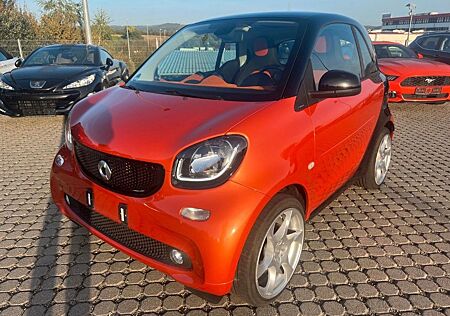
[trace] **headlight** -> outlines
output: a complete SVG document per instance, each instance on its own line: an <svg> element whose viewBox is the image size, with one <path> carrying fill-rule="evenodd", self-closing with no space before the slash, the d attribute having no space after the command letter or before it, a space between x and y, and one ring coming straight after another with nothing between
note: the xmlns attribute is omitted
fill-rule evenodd
<svg viewBox="0 0 450 316"><path fill-rule="evenodd" d="M65 128L65 143L68 149L72 151L73 149L73 140L70 125L70 117L71 116L67 117Z"/></svg>
<svg viewBox="0 0 450 316"><path fill-rule="evenodd" d="M87 86L93 83L95 79L96 76L95 73L84 78L71 83L63 88L64 89L71 89L78 88L82 87Z"/></svg>
<svg viewBox="0 0 450 316"><path fill-rule="evenodd" d="M190 147L180 153L177 157L173 168L172 181L173 185L180 188L193 189L204 189L218 186L226 182L237 169L243 160L247 147L247 142L245 138L241 136L233 135L220 137L208 140Z"/></svg>
<svg viewBox="0 0 450 316"><path fill-rule="evenodd" d="M7 84L3 81L0 78L0 89L9 90L13 90L15 89L11 86Z"/></svg>
<svg viewBox="0 0 450 316"><path fill-rule="evenodd" d="M393 81L397 79L398 77L399 76L391 75L386 75L387 80L389 81Z"/></svg>

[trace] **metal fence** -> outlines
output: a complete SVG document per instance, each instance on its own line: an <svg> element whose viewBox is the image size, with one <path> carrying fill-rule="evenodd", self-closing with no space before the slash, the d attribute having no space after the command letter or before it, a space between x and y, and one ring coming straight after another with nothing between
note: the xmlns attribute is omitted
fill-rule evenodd
<svg viewBox="0 0 450 316"><path fill-rule="evenodd" d="M103 41L100 43L94 43L103 47L109 51L114 58L125 61L129 67L130 71L134 71L148 56L154 52L160 43L158 39L145 40L130 40L129 45L127 40L123 39L116 39L112 40ZM25 57L37 48L54 44L73 44L78 42L65 41L43 40L10 40L4 41L0 40L0 46L10 53L12 55L16 57Z"/></svg>

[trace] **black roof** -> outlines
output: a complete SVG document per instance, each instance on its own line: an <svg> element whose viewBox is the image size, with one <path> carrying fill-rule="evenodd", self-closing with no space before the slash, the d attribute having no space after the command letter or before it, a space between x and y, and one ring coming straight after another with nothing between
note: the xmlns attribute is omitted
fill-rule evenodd
<svg viewBox="0 0 450 316"><path fill-rule="evenodd" d="M327 24L333 22L342 22L347 23L358 24L360 23L348 17L342 15L330 13L311 12L291 11L277 11L275 12L270 12L252 13L235 15L213 18L202 21L197 23L217 21L223 20L238 19L254 18L271 19L269 18L278 19L301 20L316 24Z"/></svg>

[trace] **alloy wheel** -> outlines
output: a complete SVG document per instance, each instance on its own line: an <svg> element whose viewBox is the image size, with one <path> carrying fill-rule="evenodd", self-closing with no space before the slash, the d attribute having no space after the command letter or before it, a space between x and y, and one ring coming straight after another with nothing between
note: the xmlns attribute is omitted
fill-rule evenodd
<svg viewBox="0 0 450 316"><path fill-rule="evenodd" d="M288 208L279 214L269 227L259 251L256 272L256 286L259 293L264 299L272 299L282 292L289 282L298 264L302 250L304 241L304 222L303 217L299 209L293 208Z"/></svg>
<svg viewBox="0 0 450 316"><path fill-rule="evenodd" d="M386 134L380 143L375 161L375 181L377 185L381 185L384 181L388 172L390 166L392 153L392 143L390 135Z"/></svg>

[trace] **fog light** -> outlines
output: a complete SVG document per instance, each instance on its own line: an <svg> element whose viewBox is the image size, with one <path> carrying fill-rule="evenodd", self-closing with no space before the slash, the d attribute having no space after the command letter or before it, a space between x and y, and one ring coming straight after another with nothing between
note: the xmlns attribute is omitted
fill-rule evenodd
<svg viewBox="0 0 450 316"><path fill-rule="evenodd" d="M59 154L58 154L55 159L55 164L59 167L61 167L64 163L65 161L63 157Z"/></svg>
<svg viewBox="0 0 450 316"><path fill-rule="evenodd" d="M196 208L192 208L188 207L189 208L183 208L180 213L182 216L188 219L195 221L205 221L209 219L210 217L210 211Z"/></svg>
<svg viewBox="0 0 450 316"><path fill-rule="evenodd" d="M179 251L175 249L173 249L170 253L170 259L175 263L179 265L182 265L184 262L183 254Z"/></svg>

